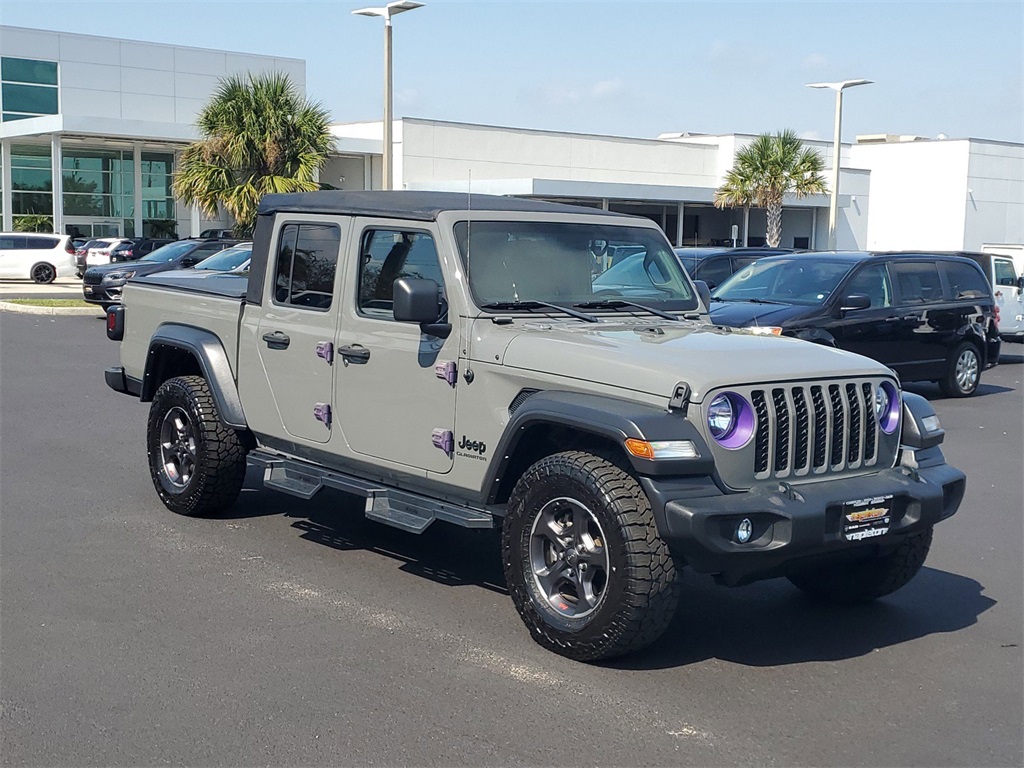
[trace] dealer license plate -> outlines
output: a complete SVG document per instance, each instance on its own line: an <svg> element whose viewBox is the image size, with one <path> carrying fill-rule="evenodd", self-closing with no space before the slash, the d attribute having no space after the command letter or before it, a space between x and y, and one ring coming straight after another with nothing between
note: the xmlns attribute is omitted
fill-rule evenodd
<svg viewBox="0 0 1024 768"><path fill-rule="evenodd" d="M846 502L842 508L842 529L844 538L849 541L858 541L881 536L887 533L890 527L893 495L881 496Z"/></svg>

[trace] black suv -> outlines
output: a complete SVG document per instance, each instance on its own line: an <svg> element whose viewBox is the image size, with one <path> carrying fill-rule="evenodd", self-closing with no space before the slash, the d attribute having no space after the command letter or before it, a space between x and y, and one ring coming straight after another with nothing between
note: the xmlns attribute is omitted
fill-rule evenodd
<svg viewBox="0 0 1024 768"><path fill-rule="evenodd" d="M793 253L792 249L764 247L747 247L725 248L705 247L675 248L674 251L680 262L691 278L695 280L703 280L712 290L733 274L753 262L764 257Z"/></svg>
<svg viewBox="0 0 1024 768"><path fill-rule="evenodd" d="M193 266L213 254L235 245L238 241L218 239L214 240L194 240L189 239L172 242L129 264L121 263L90 267L83 276L83 297L86 302L99 304L105 308L120 302L122 289L127 280L133 277Z"/></svg>
<svg viewBox="0 0 1024 768"><path fill-rule="evenodd" d="M892 367L903 381L935 381L948 397L970 396L979 384L981 371L998 362L1000 342L992 290L979 265L967 259L944 254L867 252L817 252L768 257L747 266L720 285L712 295L711 318L715 324L754 329L758 332L797 337L862 354Z"/></svg>
<svg viewBox="0 0 1024 768"><path fill-rule="evenodd" d="M114 247L111 251L111 263L115 263L136 260L169 243L175 242L175 238L134 238L128 242L122 243Z"/></svg>

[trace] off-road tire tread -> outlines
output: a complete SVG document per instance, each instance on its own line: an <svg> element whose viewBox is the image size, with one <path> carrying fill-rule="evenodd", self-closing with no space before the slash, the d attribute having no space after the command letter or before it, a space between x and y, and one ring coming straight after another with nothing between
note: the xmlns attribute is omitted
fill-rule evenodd
<svg viewBox="0 0 1024 768"><path fill-rule="evenodd" d="M199 376L183 376L168 380L157 391L150 411L147 435L147 450L151 475L160 500L172 511L187 516L212 516L224 511L234 503L240 492L246 474L246 451L236 431L221 422L213 396L206 380ZM182 495L169 494L162 486L158 475L159 455L155 447L168 398L172 401L166 407L183 404L192 416L197 438L197 456L196 469L189 487Z"/></svg>
<svg viewBox="0 0 1024 768"><path fill-rule="evenodd" d="M657 530L648 498L635 478L615 463L614 458L581 451L568 451L545 457L529 468L518 480L508 503L509 510L502 533L502 550L506 581L518 611L537 643L564 656L581 661L594 661L613 658L637 651L658 639L673 620L679 597L677 564ZM592 641L575 640L546 623L532 606L532 599L524 584L518 583L512 571L512 558L520 556L516 543L512 541L511 518L524 513L524 495L531 484L551 476L560 476L589 486L614 514L626 544L627 570L625 575L623 604L618 607L607 631Z"/></svg>
<svg viewBox="0 0 1024 768"><path fill-rule="evenodd" d="M904 586L919 572L927 557L933 537L933 528L929 527L920 533L909 535L891 551L879 557L858 563L829 566L805 573L789 575L789 580L806 594L817 599L846 604L866 603L892 593Z"/></svg>

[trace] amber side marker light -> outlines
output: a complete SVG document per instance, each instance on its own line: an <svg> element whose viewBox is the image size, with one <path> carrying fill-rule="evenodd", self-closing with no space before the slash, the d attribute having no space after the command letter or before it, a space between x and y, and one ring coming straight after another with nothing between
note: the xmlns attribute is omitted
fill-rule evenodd
<svg viewBox="0 0 1024 768"><path fill-rule="evenodd" d="M689 440L661 441L646 441L628 437L624 442L627 452L636 457L650 460L673 459L688 459L699 458L699 452L693 442Z"/></svg>

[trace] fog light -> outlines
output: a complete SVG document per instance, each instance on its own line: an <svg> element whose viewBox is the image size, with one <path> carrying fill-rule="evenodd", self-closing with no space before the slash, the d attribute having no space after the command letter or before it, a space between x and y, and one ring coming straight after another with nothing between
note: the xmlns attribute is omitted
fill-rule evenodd
<svg viewBox="0 0 1024 768"><path fill-rule="evenodd" d="M739 543L744 544L750 540L752 533L752 524L750 520L746 518L744 518L737 527L736 532L736 538Z"/></svg>

